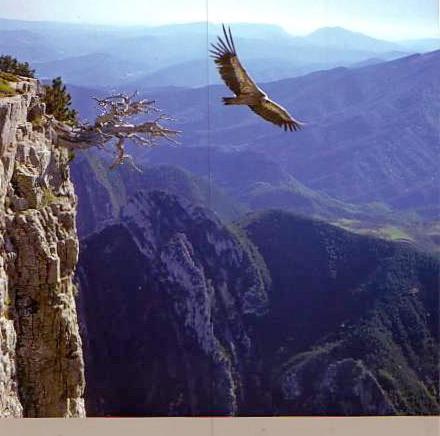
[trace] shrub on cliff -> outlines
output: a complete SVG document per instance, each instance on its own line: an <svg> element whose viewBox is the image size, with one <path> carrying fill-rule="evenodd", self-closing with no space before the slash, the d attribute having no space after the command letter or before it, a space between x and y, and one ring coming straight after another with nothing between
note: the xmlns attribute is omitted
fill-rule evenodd
<svg viewBox="0 0 440 436"><path fill-rule="evenodd" d="M62 81L60 77L58 77L52 80L52 85L45 85L45 90L44 101L46 105L46 112L54 116L57 120L74 126L77 122L77 112L71 108L71 97Z"/></svg>
<svg viewBox="0 0 440 436"><path fill-rule="evenodd" d="M0 76L0 97L6 97L15 95L15 90L11 87L9 83Z"/></svg>
<svg viewBox="0 0 440 436"><path fill-rule="evenodd" d="M35 70L31 69L27 62L20 62L15 58L11 56L7 55L2 55L0 58L0 71L26 77L34 77Z"/></svg>

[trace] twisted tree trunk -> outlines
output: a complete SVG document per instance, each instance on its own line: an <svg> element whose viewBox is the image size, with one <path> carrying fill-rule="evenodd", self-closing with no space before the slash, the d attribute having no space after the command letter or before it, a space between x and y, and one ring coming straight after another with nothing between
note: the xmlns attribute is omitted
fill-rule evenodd
<svg viewBox="0 0 440 436"><path fill-rule="evenodd" d="M111 151L115 154L115 158L110 168L114 168L129 158L133 164L131 156L125 153L125 145L127 140L131 140L138 145L148 147L156 145L158 140L164 139L177 144L175 137L181 132L162 126L161 121L172 120L168 115L160 114L154 119L135 124L130 122L134 116L147 115L160 112L154 105L155 101L139 100L133 100L136 94L129 96L119 94L101 99L95 98L102 112L96 119L95 124L79 124L74 127L65 124L50 116L46 116L46 120L49 126L53 141L61 146L77 149L87 149L95 146L108 151L108 145L112 147Z"/></svg>

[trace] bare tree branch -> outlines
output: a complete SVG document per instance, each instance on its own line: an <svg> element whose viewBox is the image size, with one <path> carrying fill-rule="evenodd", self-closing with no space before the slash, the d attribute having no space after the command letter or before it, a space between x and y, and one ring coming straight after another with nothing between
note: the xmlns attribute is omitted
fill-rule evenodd
<svg viewBox="0 0 440 436"><path fill-rule="evenodd" d="M137 94L137 91L131 95L117 94L102 98L92 97L97 103L101 112L97 117L94 124L81 124L75 127L71 127L57 120L50 115L46 115L46 120L52 140L60 145L74 149L87 149L94 146L108 151L108 145L112 147L115 158L110 167L112 169L124 163L128 159L134 167L139 170L134 164L132 157L125 152L126 140L132 140L136 145L150 148L156 145L158 141L164 139L170 142L177 144L176 138L180 131L170 129L162 125L161 121L174 121L171 117L162 113L154 119L137 123L133 122L133 118L161 112L155 105L155 101L147 100L134 100Z"/></svg>

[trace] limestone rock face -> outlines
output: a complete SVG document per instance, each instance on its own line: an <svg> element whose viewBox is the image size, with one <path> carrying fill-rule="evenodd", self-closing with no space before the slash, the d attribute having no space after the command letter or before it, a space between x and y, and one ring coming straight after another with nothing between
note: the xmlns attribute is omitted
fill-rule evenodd
<svg viewBox="0 0 440 436"><path fill-rule="evenodd" d="M78 255L78 242L75 223L76 199L69 173L67 149L57 148L41 126L32 127L32 119L44 113L45 107L40 101L39 83L33 79L25 79L22 84L20 95L0 99L0 371L0 416L55 417L84 416L84 367L75 304L75 289L73 277Z"/></svg>

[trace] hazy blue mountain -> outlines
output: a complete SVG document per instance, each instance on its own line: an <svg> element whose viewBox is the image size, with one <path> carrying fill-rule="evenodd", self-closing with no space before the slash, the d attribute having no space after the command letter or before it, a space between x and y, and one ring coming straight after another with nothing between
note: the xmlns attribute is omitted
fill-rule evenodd
<svg viewBox="0 0 440 436"><path fill-rule="evenodd" d="M279 81L261 85L271 97L287 108L294 116L307 123L306 129L294 134L287 134L277 127L265 122L245 107L224 107L220 98L231 94L224 86L212 86L209 90L209 112L208 107L208 93L206 89L155 92L154 96L163 108L177 118L176 126L184 131L181 140L185 145L204 146L209 137L210 145L231 148L250 149L265 153L278 162L287 172L312 189L323 191L334 197L351 202L379 201L391 204L398 197L431 187L435 198L438 187L437 159L439 150L438 135L439 102L436 97L440 88L440 50L422 55L415 55L388 62L355 69L341 68L313 73L297 78ZM428 206L439 207L432 201Z"/></svg>
<svg viewBox="0 0 440 436"><path fill-rule="evenodd" d="M387 52L402 50L402 46L396 43L385 41L370 37L358 32L353 32L340 27L325 27L317 30L306 36L306 40L315 45L329 47L336 47L348 49L357 49L361 48L366 51Z"/></svg>
<svg viewBox="0 0 440 436"><path fill-rule="evenodd" d="M32 35L34 39L10 38L4 38L0 39L0 51L10 52L11 55L18 55L18 53L13 52L14 48L27 50L30 57L26 59L21 59L31 63L42 60L57 60L67 57L79 56L96 52L99 52L101 47L105 47L109 48L114 41L122 37L128 37L133 34L138 35L139 31L137 28L125 27L104 26L87 24L78 24L55 22L26 21L2 19L0 17L0 31L13 31L19 34ZM43 59L37 54L41 51L47 52ZM31 52L35 49L35 53Z"/></svg>
<svg viewBox="0 0 440 436"><path fill-rule="evenodd" d="M144 88L154 86L184 86L188 87L205 86L209 83L219 83L219 78L212 61L208 57L208 47L205 34L174 32L154 36L158 39L152 44L147 37L147 42L142 38L135 38L117 41L114 46L114 52L122 59L137 59L141 52L147 53L144 76L139 78L133 83L129 83L130 87ZM235 38L240 57L246 67L257 80L266 81L296 76L308 72L343 65L349 65L375 56L379 52L366 50L361 47L347 49L343 47L323 47L310 44L307 40L291 37L275 38L270 36L264 37L241 37L238 31ZM384 59L392 59L405 54L405 50L397 51L379 51ZM215 41L217 35L213 32L209 37L209 42ZM147 62L153 58L155 64Z"/></svg>
<svg viewBox="0 0 440 436"><path fill-rule="evenodd" d="M297 134L286 134L276 127L262 121L246 108L221 106L221 97L230 93L222 85L209 88L209 107L207 89L155 88L150 94L165 111L178 119L172 125L183 131L178 148L164 145L149 152L132 147L131 153L149 165L170 165L183 168L195 176L212 181L213 187L226 193L238 206L254 210L275 207L324 218L360 232L370 232L390 239L412 239L425 248L435 249L439 242L439 229L436 224L422 221L439 219L439 195L437 161L439 151L436 117L439 110L435 95L439 87L438 74L439 52L353 69L341 68L313 73L302 77L262 85L271 95L309 125ZM103 92L79 87L70 87L75 106L85 118L92 120L96 114L91 97ZM407 215L416 212L423 220Z"/></svg>
<svg viewBox="0 0 440 436"><path fill-rule="evenodd" d="M169 147L164 145L144 153L144 164L140 166L141 172L127 164L110 172L110 157L97 151L79 152L71 165L72 176L78 197L77 227L81 238L114 221L131 196L139 190L147 192L159 190L173 194L192 205L201 205L210 209L226 222L239 218L249 211L276 208L294 212L306 216L320 218L357 233L375 235L384 239L401 240L429 251L437 250L440 242L438 229L432 224L421 222L413 215L401 213L382 204L352 204L335 199L324 193L315 191L305 186L281 168L279 164L260 152L197 147ZM424 199L419 199L419 203L423 205Z"/></svg>
<svg viewBox="0 0 440 436"><path fill-rule="evenodd" d="M142 173L127 165L122 166L113 171L109 171L110 160L98 152L91 151L78 153L71 166L72 176L79 199L77 225L81 238L113 221L127 204L130 197L139 190L146 191L162 190L177 196L192 205L202 205L214 211L225 221L236 219L247 211L276 208L294 211L303 215L320 217L334 221L340 219L357 219L372 223L389 223L393 221L391 211L370 206L358 206L347 204L320 193L310 190L296 180L263 154L250 151L229 151L196 147L175 148L163 146L160 153L153 149L148 155L148 164L141 166Z"/></svg>
<svg viewBox="0 0 440 436"><path fill-rule="evenodd" d="M405 40L400 42L399 45L406 47L410 50L421 52L434 51L440 49L440 37L435 38L419 39Z"/></svg>
<svg viewBox="0 0 440 436"><path fill-rule="evenodd" d="M4 30L0 25L0 55L12 55L23 61L27 61L31 63L50 60L51 59L62 58L64 54L62 49L53 46L48 40L47 36L39 33L25 30L14 29L12 30Z"/></svg>
<svg viewBox="0 0 440 436"><path fill-rule="evenodd" d="M291 39L292 35L287 32L280 26L274 24L260 23L233 23L234 33L243 38L254 38L265 39L270 38L287 39ZM195 23L171 24L161 25L149 28L147 31L153 35L172 34L177 32L199 34L205 35L208 34L216 35L222 32L222 25L209 22L193 22Z"/></svg>
<svg viewBox="0 0 440 436"><path fill-rule="evenodd" d="M127 206L129 199L137 192L163 191L174 195L186 203L195 206L203 206L209 208L227 221L239 218L247 209L246 205L235 201L233 197L216 185L210 185L207 179L200 177L195 173L191 173L182 168L171 165L148 165L141 166L140 171L129 165L124 165L112 171L109 168L111 162L109 158L92 150L86 152L78 153L71 165L71 174L78 198L77 228L81 239L90 234L117 220L122 209Z"/></svg>
<svg viewBox="0 0 440 436"><path fill-rule="evenodd" d="M35 68L39 78L46 79L61 76L65 82L74 85L86 84L92 88L108 88L117 83L125 84L124 83L144 74L146 66L134 60L123 60L110 54L102 53L94 53L78 56L65 58L44 62L35 62L31 65Z"/></svg>
<svg viewBox="0 0 440 436"><path fill-rule="evenodd" d="M391 212L383 209L377 209L372 206L357 206L336 200L325 194L311 190L297 180L283 168L276 160L261 152L250 150L232 150L210 147L168 147L164 146L151 150L145 157L145 161L152 165L171 165L181 167L195 175L211 181L212 185L226 193L238 203L252 210L275 208L294 211L307 216L316 216L329 219L345 218L350 219L356 218L373 221L391 220Z"/></svg>
<svg viewBox="0 0 440 436"><path fill-rule="evenodd" d="M372 58L352 64L350 67L353 68L357 68L366 66L373 65L385 62L385 59L376 57L377 58Z"/></svg>
<svg viewBox="0 0 440 436"><path fill-rule="evenodd" d="M185 87L198 87L222 83L222 79L219 75L215 65L212 61L212 59L203 58L172 65L158 70L150 74L136 74L137 78L135 80L125 79L121 84L122 87L130 90L148 91L160 87L168 86ZM290 78L303 75L314 71L328 69L334 67L334 62L317 61L313 63L302 62L297 60L293 57L286 58L280 57L269 57L265 58L261 57L252 57L245 62L246 69L251 72L254 80L260 82L267 82L286 78ZM367 64L383 62L383 60L374 60L369 59L365 61Z"/></svg>
<svg viewBox="0 0 440 436"><path fill-rule="evenodd" d="M183 168L187 171L210 182L213 187L220 190L246 210L260 210L275 208L293 212L306 216L320 218L357 233L374 235L382 238L394 240L404 240L428 251L438 251L440 244L440 228L435 223L438 200L438 187L431 183L424 187L419 186L411 195L398 196L388 205L376 202L368 203L352 203L339 200L323 192L311 189L300 182L288 172L276 158L260 151L229 149L214 147L172 147L162 146L138 157L145 160L150 165L170 165ZM415 212L428 219L421 220ZM225 217L221 212L220 216Z"/></svg>
<svg viewBox="0 0 440 436"><path fill-rule="evenodd" d="M209 44L222 32L219 25L200 23L181 24L154 27L142 26L105 26L62 23L30 22L0 19L0 32L4 32L0 41L0 51L19 57L31 63L37 63L37 73L43 77L64 74L70 83L90 87L129 87L136 86L142 89L154 86L184 85L193 87L208 85L206 66ZM240 56L247 66L253 70L258 80L267 81L296 76L311 71L343 65L349 65L379 56L384 59L391 59L413 51L396 44L378 40L342 29L322 29L305 37L293 36L277 26L261 24L233 24L233 30ZM218 77L209 61L210 83L218 83ZM189 75L192 69L195 74Z"/></svg>

